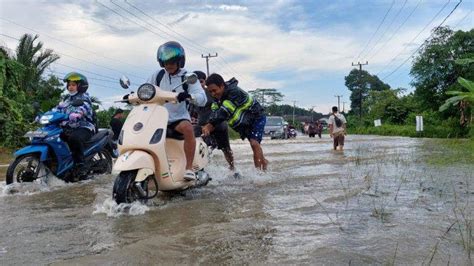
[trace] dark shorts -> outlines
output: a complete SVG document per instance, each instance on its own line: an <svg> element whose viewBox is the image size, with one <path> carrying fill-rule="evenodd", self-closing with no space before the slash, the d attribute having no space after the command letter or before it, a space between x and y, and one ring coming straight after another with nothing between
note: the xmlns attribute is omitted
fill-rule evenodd
<svg viewBox="0 0 474 266"><path fill-rule="evenodd" d="M334 142L333 145L335 151L338 146L344 146L344 144L345 136L343 132L341 132L333 135L333 140Z"/></svg>
<svg viewBox="0 0 474 266"><path fill-rule="evenodd" d="M230 150L230 147L228 131L228 127L226 122L222 122L222 123L215 127L214 131L211 132L210 136L204 137L203 138L207 145L214 148L218 147L217 148L224 151L226 150ZM201 126L195 126L194 130L195 134L196 137L200 137L202 133L202 129Z"/></svg>
<svg viewBox="0 0 474 266"><path fill-rule="evenodd" d="M264 115L255 121L252 126L251 130L249 130L245 137L250 140L251 139L257 140L260 143L263 137L264 129L266 122L266 116Z"/></svg>
<svg viewBox="0 0 474 266"><path fill-rule="evenodd" d="M176 126L183 121L189 121L190 123L190 120L186 119L181 119L176 121L175 121L168 124L167 127L168 128L174 130L175 130Z"/></svg>

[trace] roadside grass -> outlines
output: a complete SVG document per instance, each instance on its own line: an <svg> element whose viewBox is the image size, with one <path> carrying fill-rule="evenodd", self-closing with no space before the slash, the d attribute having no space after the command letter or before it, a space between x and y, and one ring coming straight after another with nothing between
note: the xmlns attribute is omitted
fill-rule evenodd
<svg viewBox="0 0 474 266"><path fill-rule="evenodd" d="M6 165L10 163L13 159L13 154L12 156L13 151L12 149L0 147L0 165ZM4 180L6 175L7 167L0 167L0 181Z"/></svg>
<svg viewBox="0 0 474 266"><path fill-rule="evenodd" d="M469 165L474 163L474 139L451 139L449 140L428 140L423 148L429 151L426 156L426 162L430 164L442 166L460 164L465 164Z"/></svg>
<svg viewBox="0 0 474 266"><path fill-rule="evenodd" d="M420 132L416 132L416 128L415 125L393 125L385 124L379 127L350 127L347 129L349 134L367 134L387 136L399 136L412 137L435 138L459 138L468 136L469 129L460 130L458 129L453 129L452 127L441 125L424 125L424 131Z"/></svg>

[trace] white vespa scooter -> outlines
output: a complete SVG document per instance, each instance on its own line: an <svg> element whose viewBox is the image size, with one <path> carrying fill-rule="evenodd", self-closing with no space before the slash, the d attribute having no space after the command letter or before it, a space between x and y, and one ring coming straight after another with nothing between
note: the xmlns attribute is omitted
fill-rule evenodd
<svg viewBox="0 0 474 266"><path fill-rule="evenodd" d="M146 83L139 86L137 93L131 92L126 100L120 101L130 103L133 107L124 124L118 140L118 149L120 154L113 167L113 173L118 173L113 188L113 198L118 203L130 203L137 200L144 202L156 196L159 191L180 191L190 188L206 185L211 179L204 169L209 160L207 145L200 137L196 138L196 145L193 168L196 174L196 180L188 181L183 178L185 171L186 160L184 150L184 138L180 133L167 129L168 119L168 111L163 105L168 102L177 103L177 93L162 90L157 86ZM187 75L183 83L194 84L197 80L197 76L192 73ZM129 88L130 82L128 78L123 77L119 80L123 88Z"/></svg>

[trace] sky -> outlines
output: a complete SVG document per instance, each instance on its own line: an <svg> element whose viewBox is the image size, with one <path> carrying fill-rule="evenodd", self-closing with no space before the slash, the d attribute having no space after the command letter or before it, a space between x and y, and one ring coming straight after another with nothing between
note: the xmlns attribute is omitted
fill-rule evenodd
<svg viewBox="0 0 474 266"><path fill-rule="evenodd" d="M340 108L350 109L350 92L344 84L344 78L354 68L353 64L369 62L363 69L375 74L393 88L406 88L408 93L414 90L410 85L411 55L458 4L459 0L317 0L297 1L287 0L265 1L188 1L170 0L165 1L113 0L84 1L34 0L0 0L0 45L10 48L13 54L19 38L25 33L38 34L43 47L51 49L61 57L48 71L62 77L68 72L77 71L87 76L90 84L89 93L103 101L103 108L122 105L116 103L126 92L119 85L118 80L123 74L129 78L135 88L146 81L159 67L156 57L157 48L164 42L172 40L180 42L186 51L186 69L190 71L199 70L206 71L206 61L201 55L218 55L209 59L210 73L220 73L226 80L235 77L239 80L239 86L247 91L259 88L275 88L284 95L283 103L327 114L332 106L337 105L337 95L341 95ZM474 0L464 0L444 23L455 30L471 30L474 26Z"/></svg>

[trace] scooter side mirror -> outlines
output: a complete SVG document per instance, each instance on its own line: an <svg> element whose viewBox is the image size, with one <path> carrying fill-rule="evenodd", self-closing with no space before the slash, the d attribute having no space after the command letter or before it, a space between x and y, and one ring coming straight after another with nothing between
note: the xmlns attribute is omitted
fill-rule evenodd
<svg viewBox="0 0 474 266"><path fill-rule="evenodd" d="M129 88L131 83L130 82L129 78L128 77L124 75L124 77L123 75L120 79L120 84L122 88L127 89Z"/></svg>
<svg viewBox="0 0 474 266"><path fill-rule="evenodd" d="M196 74L194 73L190 73L185 75L185 80L187 84L195 84L197 82L198 78Z"/></svg>

